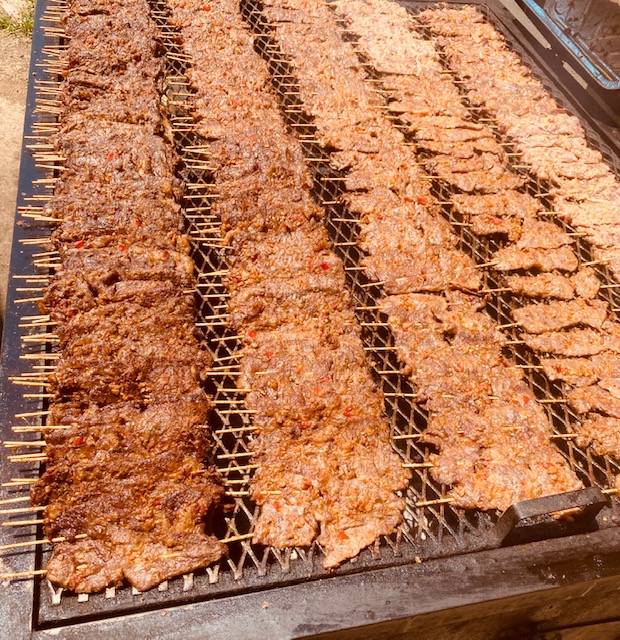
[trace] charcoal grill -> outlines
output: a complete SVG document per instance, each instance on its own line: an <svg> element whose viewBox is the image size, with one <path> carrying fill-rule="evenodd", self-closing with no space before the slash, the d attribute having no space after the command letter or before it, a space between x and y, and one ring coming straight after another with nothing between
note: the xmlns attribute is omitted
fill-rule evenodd
<svg viewBox="0 0 620 640"><path fill-rule="evenodd" d="M226 268L226 253L214 246L217 235L204 220L214 195L201 140L192 132L186 106L185 62L162 1L152 0L152 15L161 30L167 53L168 74L166 98L187 187L184 204L188 232L197 239L193 253L199 272L197 321L219 369L208 388L218 403L213 418L218 465L229 480L235 480L234 507L217 535L238 540L230 545L230 557L210 569L166 582L145 594L125 587L86 597L57 591L42 577L17 579L3 591L2 633L6 638L107 638L116 633L130 637L185 638L286 638L291 637L376 638L589 638L577 629L586 624L597 639L620 635L620 608L616 592L620 587L620 510L617 499L605 495L620 472L617 462L577 448L569 437L577 418L563 402L564 387L550 382L534 368L536 357L521 346L512 346L505 354L526 370L533 392L545 402L560 450L589 489L518 505L503 514L461 511L450 507L446 487L431 479L427 461L432 448L409 437L424 429L427 415L413 402L414 390L399 370L390 334L374 306L383 293L357 269L362 255L355 242L358 231L354 217L340 202L343 176L330 167L328 155L312 142L314 127L297 94L295 74L278 47L256 1L241 0L242 13L256 37L256 51L267 60L285 120L301 141L314 178L314 195L327 211L326 223L335 250L343 260L375 376L383 391L396 449L413 473L403 527L330 573L321 568L321 548L278 550L253 545L247 537L255 517L255 505L244 495L249 477L247 420L229 370L239 346L218 317L225 292L221 275ZM50 331L35 306L42 287L52 258L46 255L49 229L38 208L50 192L55 167L36 151L36 141L54 126L54 114L45 91L58 80L55 56L63 41L43 27L53 25L61 5L51 0L38 5L26 125L3 349L2 394L2 438L15 441L12 426L33 426L33 431L20 434L24 441L40 439L35 429L45 421L45 397L34 397L42 388L14 384L13 378L29 383L54 363L54 346L40 335ZM590 142L620 176L620 122L612 107L596 99L564 69L562 61L496 0L476 3L563 107L581 118ZM494 240L475 237L447 204L443 213L459 233L460 246L482 265L499 246ZM49 551L43 544L2 553L2 572L42 571ZM488 298L486 310L499 324L511 324L510 311L524 301L498 293ZM2 482L37 477L40 463L24 458L12 465L3 457ZM1 528L0 542L13 543L44 537L36 524ZM583 507L583 515L570 524L552 519L548 514L577 505ZM550 209L544 196L550 185L530 178L527 189ZM575 248L582 263L593 261L588 243L579 237ZM620 292L606 287L601 295L620 314ZM440 202L450 201L449 187L435 179L432 190ZM13 483L2 498L24 497L26 485ZM484 288L498 289L497 275L487 268ZM7 522L38 519L36 514L6 514ZM423 2L403 2L413 13L431 5ZM596 273L607 284L614 279L600 264ZM367 68L376 88L381 78ZM28 446L8 454L28 455Z"/></svg>

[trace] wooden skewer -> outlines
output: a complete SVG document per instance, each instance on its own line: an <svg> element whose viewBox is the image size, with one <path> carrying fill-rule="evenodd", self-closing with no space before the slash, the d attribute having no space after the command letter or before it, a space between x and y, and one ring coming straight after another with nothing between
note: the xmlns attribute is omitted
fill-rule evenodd
<svg viewBox="0 0 620 640"><path fill-rule="evenodd" d="M426 462L424 463L405 463L404 462L403 467L408 468L431 468L437 466L430 462Z"/></svg>
<svg viewBox="0 0 620 640"><path fill-rule="evenodd" d="M28 513L35 513L44 511L47 508L44 506L32 506L30 507L19 508L11 509L6 509L0 510L0 514L7 515L7 514Z"/></svg>
<svg viewBox="0 0 620 640"><path fill-rule="evenodd" d="M239 452L235 453L223 454L216 456L217 459L235 459L241 457L246 457L253 456L255 452L248 451L246 452Z"/></svg>
<svg viewBox="0 0 620 640"><path fill-rule="evenodd" d="M36 441L4 441L4 447L7 448L34 447L42 447L46 446L46 442L43 440Z"/></svg>
<svg viewBox="0 0 620 640"><path fill-rule="evenodd" d="M37 482L38 478L12 478L9 482L3 483L2 482L2 486L6 487L10 487L22 485L29 485Z"/></svg>
<svg viewBox="0 0 620 640"><path fill-rule="evenodd" d="M19 578L23 578L32 577L39 575L43 575L47 574L47 569L42 569L40 570L36 570L21 572L0 574L0 580L11 580Z"/></svg>
<svg viewBox="0 0 620 640"><path fill-rule="evenodd" d="M397 435L393 436L394 441L395 440L399 440L416 439L422 437L423 434L408 434L404 435Z"/></svg>
<svg viewBox="0 0 620 640"><path fill-rule="evenodd" d="M417 507L430 506L440 504L446 504L454 502L454 498L441 498L441 499L422 501L415 503L416 508Z"/></svg>
<svg viewBox="0 0 620 640"><path fill-rule="evenodd" d="M229 543L248 539L253 537L255 535L252 533L248 533L250 534L246 534L234 536L222 539L220 541L224 543Z"/></svg>
<svg viewBox="0 0 620 640"><path fill-rule="evenodd" d="M1 523L1 526L10 527L33 526L35 525L44 524L44 519L32 519L34 520L10 521Z"/></svg>
<svg viewBox="0 0 620 640"><path fill-rule="evenodd" d="M258 468L260 466L257 464L251 464L247 465L244 465L220 469L220 473L224 473L237 472L253 470Z"/></svg>

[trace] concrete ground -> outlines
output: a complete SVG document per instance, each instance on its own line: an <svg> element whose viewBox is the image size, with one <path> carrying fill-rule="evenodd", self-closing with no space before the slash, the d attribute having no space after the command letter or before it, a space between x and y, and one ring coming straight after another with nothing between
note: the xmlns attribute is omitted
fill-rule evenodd
<svg viewBox="0 0 620 640"><path fill-rule="evenodd" d="M17 184L22 143L22 134L26 99L31 40L26 36L0 31L0 318L4 317L6 291L17 190Z"/></svg>

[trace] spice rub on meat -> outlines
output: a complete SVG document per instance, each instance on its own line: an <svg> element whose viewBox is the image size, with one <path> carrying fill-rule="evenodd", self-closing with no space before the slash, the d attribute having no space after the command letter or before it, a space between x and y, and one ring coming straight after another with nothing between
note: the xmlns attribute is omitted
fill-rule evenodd
<svg viewBox="0 0 620 640"><path fill-rule="evenodd" d="M515 321L528 333L539 334L551 331L556 331L578 325L600 329L605 321L608 313L608 303L601 300L584 300L580 298L570 301L550 302L546 304L535 304L526 306L513 310L512 315Z"/></svg>
<svg viewBox="0 0 620 640"><path fill-rule="evenodd" d="M604 162L601 153L588 146L586 135L578 119L565 111L508 47L503 37L474 6L460 9L446 8L425 10L418 18L436 38L450 68L459 77L470 101L489 113L510 138L523 161L538 178L552 182L550 190L553 208L560 215L564 216L580 231L585 232L593 245L596 258L608 261L614 273L620 273L620 254L617 250L620 224L617 214L620 198L620 185L611 168Z"/></svg>
<svg viewBox="0 0 620 640"><path fill-rule="evenodd" d="M501 354L502 338L488 317L478 311L479 301L452 295L445 298L428 295L393 296L386 299L383 305L401 359L405 362L420 399L430 411L429 424L422 438L438 447L431 472L438 480L453 485L450 495L458 506L468 508L503 509L520 500L579 488L581 484L550 440L551 432L547 417L518 371L510 367Z"/></svg>
<svg viewBox="0 0 620 640"><path fill-rule="evenodd" d="M254 542L280 548L319 542L325 551L324 566L333 568L400 524L405 501L396 493L406 487L409 475L391 446L389 428L382 411L382 399L371 377L345 281L343 264L329 248L327 232L320 223L323 213L313 202L310 192L311 180L298 144L286 131L268 83L267 66L254 51L252 40L233 0L220 0L205 7L199 1L171 1L172 20L179 26L185 48L195 62L188 74L195 92L197 128L209 138L217 197L211 212L221 219L228 248L229 324L242 338L240 389L248 389L245 403L252 416L254 430L253 461L258 467L250 485L250 494L261 508L253 530ZM214 82L210 68L226 68Z"/></svg>
<svg viewBox="0 0 620 640"><path fill-rule="evenodd" d="M59 93L59 130L50 140L65 162L45 214L58 221L52 240L61 260L41 303L42 311L51 316L59 342L58 365L50 379L51 399L46 431L46 468L30 492L34 504L45 506L43 517L46 537L56 539L47 568L47 578L66 589L86 593L129 582L141 592L175 576L207 566L223 557L227 548L212 535L212 521L225 492L214 469L206 464L212 444L206 424L211 405L202 387L203 373L211 362L196 337L193 300L194 270L178 202L182 186L174 173L177 160L164 133L167 126L159 104L163 69L159 40L146 2L70 0L62 20L69 38L62 56L66 69Z"/></svg>

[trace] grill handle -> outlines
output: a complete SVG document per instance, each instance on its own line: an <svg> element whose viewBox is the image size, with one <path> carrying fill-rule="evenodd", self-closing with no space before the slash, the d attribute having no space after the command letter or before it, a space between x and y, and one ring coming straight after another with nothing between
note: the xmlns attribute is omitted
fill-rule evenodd
<svg viewBox="0 0 620 640"><path fill-rule="evenodd" d="M552 523L546 522L543 528L547 533L541 537L552 537L549 532L550 524L555 524L556 536L559 529L561 535L576 533L575 529L591 524L602 508L608 504L608 498L599 488L591 487L584 489L522 501L514 504L504 512L491 532L491 537L496 547L513 543L511 534L519 531L519 542L530 542L534 538L540 538L541 528L540 521L528 522L526 521L563 511L578 510L569 522L566 518ZM519 522L524 524L518 528Z"/></svg>

